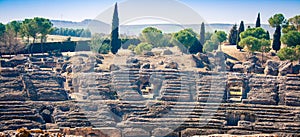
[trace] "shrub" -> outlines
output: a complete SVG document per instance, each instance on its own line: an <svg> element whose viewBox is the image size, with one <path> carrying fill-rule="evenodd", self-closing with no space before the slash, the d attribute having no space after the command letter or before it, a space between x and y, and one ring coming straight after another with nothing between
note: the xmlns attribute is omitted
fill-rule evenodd
<svg viewBox="0 0 300 137"><path fill-rule="evenodd" d="M280 49L278 53L277 54L278 57L282 60L287 60L294 61L298 59L299 55L297 55L296 49L291 47L286 47L281 49Z"/></svg>
<svg viewBox="0 0 300 137"><path fill-rule="evenodd" d="M137 54L140 54L145 51L151 51L153 47L151 44L145 43L141 43L134 48L134 52Z"/></svg>
<svg viewBox="0 0 300 137"><path fill-rule="evenodd" d="M103 54L108 54L110 50L111 46L109 44L105 43L104 43L99 47L98 52L98 53Z"/></svg>
<svg viewBox="0 0 300 137"><path fill-rule="evenodd" d="M134 51L134 50L136 47L136 45L130 45L129 47L128 45L128 50Z"/></svg>

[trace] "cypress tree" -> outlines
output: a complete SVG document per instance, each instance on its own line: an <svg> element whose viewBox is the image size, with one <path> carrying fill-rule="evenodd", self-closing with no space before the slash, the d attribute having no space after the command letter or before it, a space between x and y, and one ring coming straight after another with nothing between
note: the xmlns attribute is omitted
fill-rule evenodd
<svg viewBox="0 0 300 137"><path fill-rule="evenodd" d="M114 54L116 54L120 48L121 47L121 43L119 37L119 24L118 9L117 3L116 2L114 11L113 16L112 25L111 40L111 52Z"/></svg>
<svg viewBox="0 0 300 137"><path fill-rule="evenodd" d="M204 45L205 41L205 25L203 21L201 25L200 36L200 41L201 45Z"/></svg>
<svg viewBox="0 0 300 137"><path fill-rule="evenodd" d="M230 45L236 45L237 43L237 39L238 35L237 37L238 34L237 25L235 25L237 24L233 25L232 29L230 31L229 37L229 41Z"/></svg>
<svg viewBox="0 0 300 137"><path fill-rule="evenodd" d="M280 49L281 47L281 39L280 41L281 35L281 27L279 24L277 27L276 25L276 29L275 32L273 36L273 41L272 45L273 51L274 49L277 53Z"/></svg>
<svg viewBox="0 0 300 137"><path fill-rule="evenodd" d="M256 28L261 27L261 25L260 14L259 12L256 22Z"/></svg>
<svg viewBox="0 0 300 137"><path fill-rule="evenodd" d="M270 40L270 35L268 30L266 36L267 40Z"/></svg>
<svg viewBox="0 0 300 137"><path fill-rule="evenodd" d="M237 49L239 49L239 50L243 49L240 45L239 47L240 38L240 34L245 31L245 28L244 23L245 22L241 21L238 31L237 39L236 43L237 41Z"/></svg>

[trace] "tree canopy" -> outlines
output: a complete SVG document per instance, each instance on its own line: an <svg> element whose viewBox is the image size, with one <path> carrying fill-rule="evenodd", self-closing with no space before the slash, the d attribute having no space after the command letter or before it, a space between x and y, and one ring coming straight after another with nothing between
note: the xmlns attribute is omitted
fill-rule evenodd
<svg viewBox="0 0 300 137"><path fill-rule="evenodd" d="M293 47L297 45L300 45L300 32L294 31L289 31L288 33L284 34L281 38L282 43L283 43L290 47Z"/></svg>
<svg viewBox="0 0 300 137"><path fill-rule="evenodd" d="M226 32L222 31L218 31L215 33L219 42L220 43L221 43L227 40L227 36Z"/></svg>
<svg viewBox="0 0 300 137"><path fill-rule="evenodd" d="M174 40L173 41L174 45L178 46L182 51L186 53L188 51L193 54L200 52L202 52L202 46L200 42L199 42L197 38L197 34L191 29L184 29L174 34L173 37Z"/></svg>
<svg viewBox="0 0 300 137"><path fill-rule="evenodd" d="M20 32L21 26L22 23L18 21L13 21L11 22L6 25L6 29L8 30L12 30L14 32L16 37L17 37L18 33Z"/></svg>
<svg viewBox="0 0 300 137"><path fill-rule="evenodd" d="M212 52L213 50L217 50L219 45L219 41L216 34L215 33L211 36L210 40L207 40L204 45L203 47L203 51L206 52Z"/></svg>
<svg viewBox="0 0 300 137"><path fill-rule="evenodd" d="M251 36L249 36L247 37L242 39L239 43L239 45L240 45L246 49L248 51L252 53L256 52L254 51L259 51L264 52L268 51L268 48L270 44L270 41L265 39L259 39L255 37Z"/></svg>
<svg viewBox="0 0 300 137"><path fill-rule="evenodd" d="M300 60L300 47L299 45L296 47L285 47L280 50L279 51L277 54L278 57L282 60L288 60L293 61Z"/></svg>
<svg viewBox="0 0 300 137"><path fill-rule="evenodd" d="M287 23L287 21L284 16L283 14L275 14L274 16L270 17L268 21L271 27L275 28L279 26L281 26Z"/></svg>
<svg viewBox="0 0 300 137"><path fill-rule="evenodd" d="M111 49L111 46L108 44L110 44L110 40L107 38L105 38L99 34L94 34L92 38L91 39L90 46L91 50L97 53L104 54L108 54Z"/></svg>
<svg viewBox="0 0 300 137"><path fill-rule="evenodd" d="M294 16L293 18L291 18L288 20L291 25L295 27L293 28L297 28L295 29L300 32L300 15L298 15Z"/></svg>
<svg viewBox="0 0 300 137"><path fill-rule="evenodd" d="M162 45L163 43L164 36L161 30L158 29L153 27L149 27L145 28L142 32L141 37L142 41L150 44L154 46L155 47L162 47L165 45Z"/></svg>
<svg viewBox="0 0 300 137"><path fill-rule="evenodd" d="M134 52L137 54L140 54L144 52L145 51L151 51L153 47L151 44L147 43L141 43L134 48Z"/></svg>
<svg viewBox="0 0 300 137"><path fill-rule="evenodd" d="M236 24L234 25L233 26L230 31L229 38L228 37L230 45L236 45L237 43L238 38L237 40L238 36L237 38L238 33L237 26Z"/></svg>
<svg viewBox="0 0 300 137"><path fill-rule="evenodd" d="M259 27L257 28L250 28L240 34L241 39L251 36L256 38L259 39L268 39L268 35L267 33L263 28Z"/></svg>

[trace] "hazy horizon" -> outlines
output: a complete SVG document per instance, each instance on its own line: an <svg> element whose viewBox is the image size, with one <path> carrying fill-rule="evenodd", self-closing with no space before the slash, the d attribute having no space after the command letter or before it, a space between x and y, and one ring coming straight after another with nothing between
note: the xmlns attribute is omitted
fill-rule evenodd
<svg viewBox="0 0 300 137"><path fill-rule="evenodd" d="M198 13L204 20L210 24L220 23L227 24L238 24L242 19L247 24L251 24L255 23L258 13L261 12L261 20L262 24L268 24L268 18L277 13L281 13L285 15L286 18L290 18L300 13L300 1L296 0L289 0L285 1L277 0L253 0L249 1L231 0L212 0L208 1L190 0L179 0L178 2L182 3ZM0 0L0 22L7 23L13 20L22 20L26 18L41 17L48 18L52 20L63 20L67 21L80 22L86 19L95 19L98 15L114 6L114 2L123 3L127 0L92 0L88 1L78 0L68 1L54 0L50 1L28 0ZM150 19L146 21L150 24L166 24L167 22ZM144 24L145 21L139 20L139 21L128 23L133 25Z"/></svg>

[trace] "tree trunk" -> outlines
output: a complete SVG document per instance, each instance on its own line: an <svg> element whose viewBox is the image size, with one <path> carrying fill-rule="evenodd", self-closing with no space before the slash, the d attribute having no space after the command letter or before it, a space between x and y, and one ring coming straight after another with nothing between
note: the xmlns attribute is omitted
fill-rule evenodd
<svg viewBox="0 0 300 137"><path fill-rule="evenodd" d="M262 67L264 63L264 52L260 53L262 54L262 65L261 63Z"/></svg>

